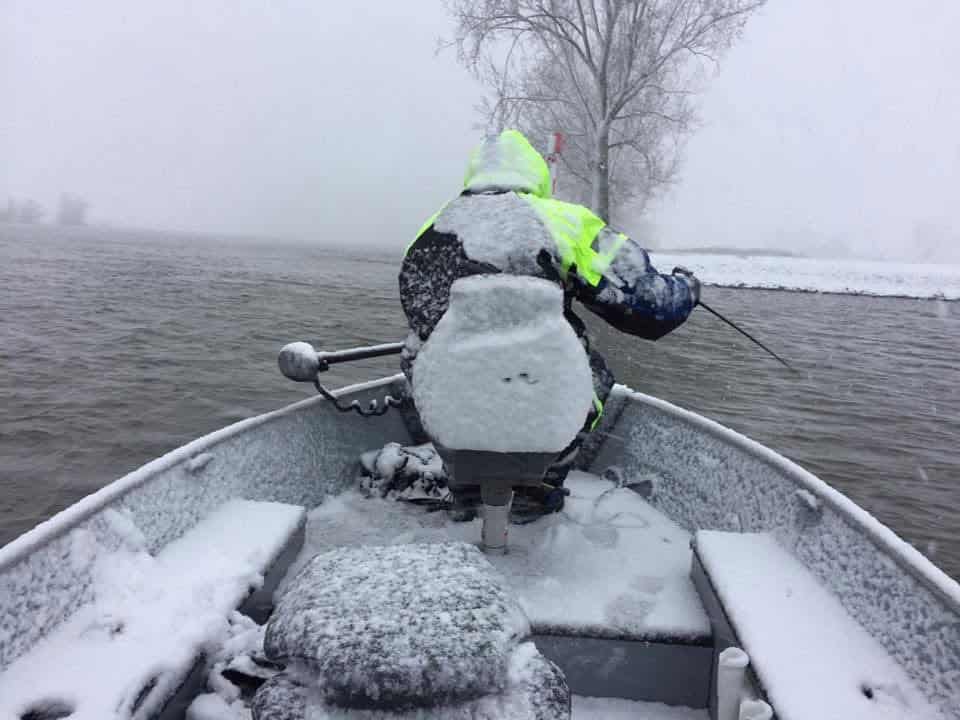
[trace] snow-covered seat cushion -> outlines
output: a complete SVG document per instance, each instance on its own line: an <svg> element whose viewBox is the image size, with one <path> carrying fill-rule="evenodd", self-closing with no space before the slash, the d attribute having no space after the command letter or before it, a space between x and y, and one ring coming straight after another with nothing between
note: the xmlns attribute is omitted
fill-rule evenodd
<svg viewBox="0 0 960 720"><path fill-rule="evenodd" d="M285 590L267 627L264 646L267 657L294 669L299 677L311 678L325 701L345 707L388 708L450 704L501 692L508 686L508 667L513 650L531 633L527 617L499 574L474 546L461 542L380 547L350 547L327 551L311 560Z"/></svg>
<svg viewBox="0 0 960 720"><path fill-rule="evenodd" d="M254 698L252 705L253 720L306 720L310 704L309 720L414 720L429 720L433 718L447 720L568 720L571 716L571 695L563 675L557 666L542 656L531 642L524 642L511 653L508 665L508 684L503 692L457 703L442 705L426 710L422 707L407 709L381 710L359 709L346 711L339 707L324 706L322 700L311 698L312 690L287 673L276 676L263 685Z"/></svg>
<svg viewBox="0 0 960 720"><path fill-rule="evenodd" d="M293 678L284 672L266 681L258 690L253 700L251 708L254 720L300 720L307 718L307 688L300 684Z"/></svg>

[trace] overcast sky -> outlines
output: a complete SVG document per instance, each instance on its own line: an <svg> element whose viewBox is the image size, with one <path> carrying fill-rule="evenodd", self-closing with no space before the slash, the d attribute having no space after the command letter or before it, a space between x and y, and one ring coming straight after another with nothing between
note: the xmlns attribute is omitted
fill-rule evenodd
<svg viewBox="0 0 960 720"><path fill-rule="evenodd" d="M478 140L474 107L481 91L448 52L435 56L436 39L452 27L438 0L357 3L182 0L164 2L0 0L0 195L34 196L51 207L60 191L78 192L93 202L93 217L110 223L403 246L422 221L459 188L467 151ZM865 255L910 256L919 224L934 242L960 242L960 5L956 0L772 0L726 59L702 99L703 127L687 146L681 182L651 210L660 244L839 249Z"/></svg>

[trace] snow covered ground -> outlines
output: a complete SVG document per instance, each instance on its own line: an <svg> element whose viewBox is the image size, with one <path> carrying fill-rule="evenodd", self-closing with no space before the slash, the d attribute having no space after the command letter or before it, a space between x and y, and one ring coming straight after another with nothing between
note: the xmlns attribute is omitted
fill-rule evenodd
<svg viewBox="0 0 960 720"><path fill-rule="evenodd" d="M653 252L650 257L660 272L669 272L675 265L683 265L696 273L705 284L720 286L783 289L851 294L960 300L960 264L907 264L884 262L783 257L694 254Z"/></svg>

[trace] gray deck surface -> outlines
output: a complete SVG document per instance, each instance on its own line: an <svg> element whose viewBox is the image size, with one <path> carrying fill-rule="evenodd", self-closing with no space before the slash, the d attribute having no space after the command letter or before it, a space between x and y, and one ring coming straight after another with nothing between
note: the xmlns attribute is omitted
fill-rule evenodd
<svg viewBox="0 0 960 720"><path fill-rule="evenodd" d="M573 472L566 482L571 491L563 511L527 525L510 527L510 552L503 556L489 555L488 559L504 573L538 633L573 634L612 638L701 640L709 636L709 623L689 576L691 558L690 535L632 491L587 473ZM480 522L452 523L444 512L432 512L408 503L367 497L352 491L330 499L310 513L304 550L297 562L298 567L318 553L339 546L382 545L451 540L479 541Z"/></svg>

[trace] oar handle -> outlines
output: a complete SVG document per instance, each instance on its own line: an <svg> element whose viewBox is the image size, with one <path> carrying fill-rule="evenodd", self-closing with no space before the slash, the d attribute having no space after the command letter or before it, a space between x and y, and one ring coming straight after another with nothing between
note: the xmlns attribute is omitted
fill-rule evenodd
<svg viewBox="0 0 960 720"><path fill-rule="evenodd" d="M321 366L345 362L361 360L397 354L401 353L404 346L404 342L396 342L327 352L319 351L317 355Z"/></svg>
<svg viewBox="0 0 960 720"><path fill-rule="evenodd" d="M283 347L278 357L278 364L282 372L287 378L299 382L316 382L318 374L327 370L331 364L361 360L397 354L403 350L404 343L399 342L327 352L318 352L311 344L304 342L294 342Z"/></svg>

